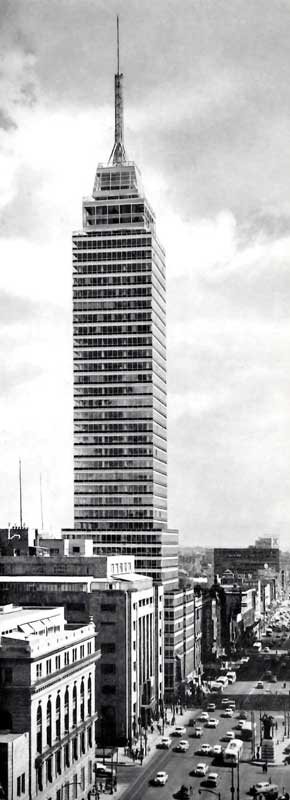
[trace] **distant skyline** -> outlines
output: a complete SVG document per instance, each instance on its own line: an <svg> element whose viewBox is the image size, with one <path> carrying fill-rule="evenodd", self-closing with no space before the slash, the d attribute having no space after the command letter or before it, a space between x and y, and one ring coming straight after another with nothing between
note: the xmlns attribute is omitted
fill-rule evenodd
<svg viewBox="0 0 290 800"><path fill-rule="evenodd" d="M169 526L180 529L180 543L187 546L247 545L260 536L279 535L282 548L287 549L290 517L290 118L289 60L290 0L262 0L251 4L241 0L183 0L182 9L178 1L118 0L3 0L1 5L0 142L0 323L1 327L0 376L1 461L0 466L0 526L19 522L18 459L22 459L23 519L30 526L41 527L39 476L42 472L44 528L54 532L73 523L72 422L72 301L71 232L81 227L81 200L92 191L97 162L107 162L113 145L116 14L120 15L121 59L125 92L125 145L129 158L139 165L149 201L156 212L158 234L167 252L168 424Z"/></svg>

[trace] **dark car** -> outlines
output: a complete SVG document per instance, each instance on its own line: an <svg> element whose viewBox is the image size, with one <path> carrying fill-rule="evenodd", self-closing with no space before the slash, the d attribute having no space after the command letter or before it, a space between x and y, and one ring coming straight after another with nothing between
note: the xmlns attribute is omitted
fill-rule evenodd
<svg viewBox="0 0 290 800"><path fill-rule="evenodd" d="M190 790L186 785L182 785L180 790L179 795L180 800L190 800Z"/></svg>

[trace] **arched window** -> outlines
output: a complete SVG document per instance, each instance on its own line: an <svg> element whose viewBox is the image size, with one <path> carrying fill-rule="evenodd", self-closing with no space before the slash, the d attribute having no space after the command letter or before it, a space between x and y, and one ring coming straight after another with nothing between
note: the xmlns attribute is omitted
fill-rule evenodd
<svg viewBox="0 0 290 800"><path fill-rule="evenodd" d="M64 718L64 725L65 731L69 731L69 690L67 685L65 692L64 703L64 709L65 713Z"/></svg>
<svg viewBox="0 0 290 800"><path fill-rule="evenodd" d="M60 738L61 728L61 700L59 692L56 699L56 738Z"/></svg>
<svg viewBox="0 0 290 800"><path fill-rule="evenodd" d="M85 714L84 701L84 681L82 678L80 689L80 715L81 721L84 721Z"/></svg>
<svg viewBox="0 0 290 800"><path fill-rule="evenodd" d="M46 739L47 745L51 746L52 740L51 718L51 701L49 697L47 704L46 719Z"/></svg>
<svg viewBox="0 0 290 800"><path fill-rule="evenodd" d="M72 708L73 710L73 725L76 725L77 723L77 687L75 682L73 689L73 704Z"/></svg>
<svg viewBox="0 0 290 800"><path fill-rule="evenodd" d="M40 702L37 709L36 729L37 735L37 751L38 753L42 753L42 710Z"/></svg>
<svg viewBox="0 0 290 800"><path fill-rule="evenodd" d="M88 703L87 701L88 716L91 716L92 711L92 707L91 696L92 690L91 675L89 675L88 682Z"/></svg>

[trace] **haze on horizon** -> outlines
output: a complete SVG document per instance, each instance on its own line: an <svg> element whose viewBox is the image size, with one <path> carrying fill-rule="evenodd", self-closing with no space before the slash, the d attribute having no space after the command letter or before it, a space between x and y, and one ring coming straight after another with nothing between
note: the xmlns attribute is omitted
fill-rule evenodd
<svg viewBox="0 0 290 800"><path fill-rule="evenodd" d="M30 526L40 527L39 476L42 472L45 529L56 531L73 523L72 452L72 356L71 231L81 226L81 198L91 193L97 163L108 159L113 143L113 83L116 66L115 37L116 13L121 17L121 63L125 85L125 142L128 156L139 165L148 198L156 213L158 234L167 251L168 406L169 526L178 527L183 545L249 544L258 536L279 535L282 547L287 548L290 516L290 362L290 112L289 61L290 0L264 0L249 4L241 0L184 0L181 8L177 0L118 0L5 0L1 3L0 141L0 322L1 328L0 379L1 439L0 490L1 526L18 521L18 457L22 458L24 519Z"/></svg>

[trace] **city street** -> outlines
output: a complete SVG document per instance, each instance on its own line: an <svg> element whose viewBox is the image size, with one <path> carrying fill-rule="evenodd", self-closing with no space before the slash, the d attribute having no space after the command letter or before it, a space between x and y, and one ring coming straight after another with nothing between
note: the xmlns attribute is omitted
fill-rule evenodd
<svg viewBox="0 0 290 800"><path fill-rule="evenodd" d="M162 798L168 800L174 797L178 798L178 792L182 784L193 787L193 799L197 800L201 797L199 790L210 798L210 792L206 787L205 780L193 775L194 767L200 762L206 763L211 771L217 772L219 776L218 783L215 791L221 795L221 800L231 798L231 768L223 765L214 763L212 757L200 755L196 752L203 743L207 743L211 745L220 744L225 747L227 743L222 741L226 731L235 730L238 720L237 712L232 719L225 719L221 717L221 709L210 715L220 720L217 729L208 729L203 726L203 734L201 739L193 738L193 728L187 726L186 738L189 743L189 750L185 753L175 753L174 748L179 739L172 737L172 744L169 751L158 750L143 767L120 767L119 779L123 784L129 784L122 794L122 800L150 800ZM244 800L251 797L248 793L250 786L262 780L269 780L270 776L273 783L278 784L280 791L290 789L290 767L281 766L269 768L267 775L263 774L262 767L242 760L250 756L251 750L251 743L245 743L240 770L240 800ZM168 781L165 786L154 787L149 784L159 770L165 770L168 774ZM235 794L233 800L238 800L237 793L237 769L234 767L234 776ZM195 710L194 716L198 715Z"/></svg>

